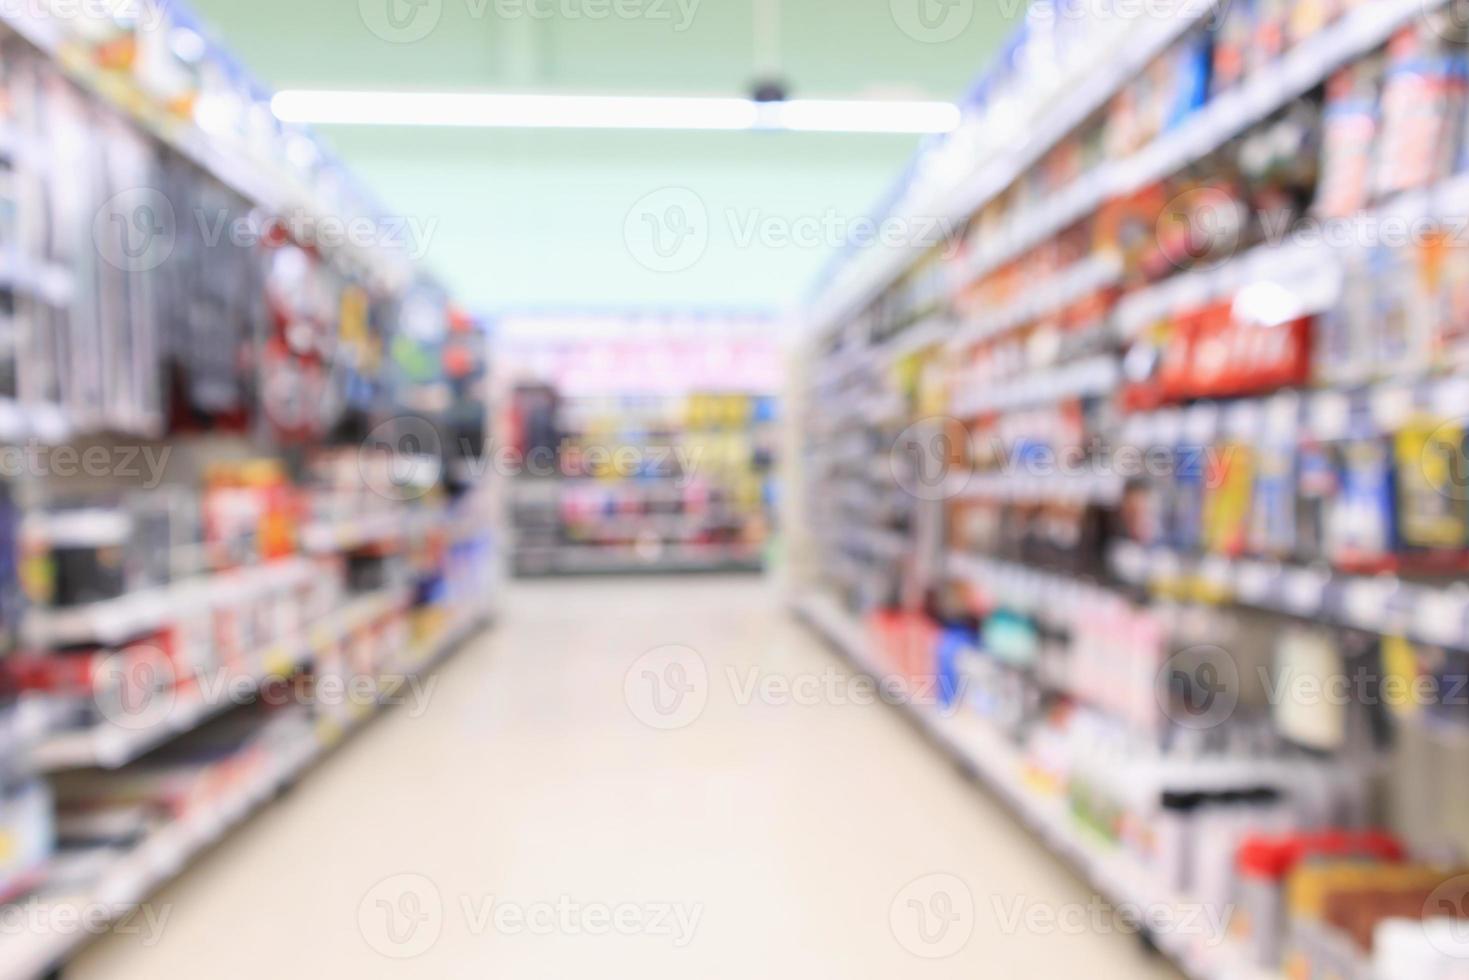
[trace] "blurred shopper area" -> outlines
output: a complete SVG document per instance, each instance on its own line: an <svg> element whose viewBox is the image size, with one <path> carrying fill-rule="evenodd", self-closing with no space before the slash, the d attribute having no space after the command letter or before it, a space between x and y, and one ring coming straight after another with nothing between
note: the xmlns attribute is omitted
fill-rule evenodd
<svg viewBox="0 0 1469 980"><path fill-rule="evenodd" d="M1230 980L1467 980L1469 943L1469 8L1457 0L873 0L492 3L404 0L312 5L221 0L37 0L0 6L0 977L431 976L1142 977Z"/></svg>

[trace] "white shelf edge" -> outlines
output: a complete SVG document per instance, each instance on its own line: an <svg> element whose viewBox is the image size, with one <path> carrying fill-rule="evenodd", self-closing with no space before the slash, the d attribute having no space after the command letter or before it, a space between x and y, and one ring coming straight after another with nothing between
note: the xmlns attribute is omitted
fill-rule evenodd
<svg viewBox="0 0 1469 980"><path fill-rule="evenodd" d="M177 703L170 715L156 725L143 729L132 729L107 722L86 729L55 732L30 751L30 770L40 772L53 772L91 767L119 769L171 740L189 732L235 706L227 697L215 704L200 697ZM305 625L297 636L269 644L261 653L262 670L233 679L226 686L233 690L233 681L247 677L256 691L268 680L308 664L327 642L325 635L337 638L352 631L360 621L374 618L409 600L408 591L394 587L354 599L321 622Z"/></svg>
<svg viewBox="0 0 1469 980"><path fill-rule="evenodd" d="M113 873L89 890L48 904L54 907L65 905L79 909L106 908L115 923L141 904L159 888L182 873L193 860L264 806L275 794L324 757L367 720L380 712L408 678L404 676L399 684L382 688L374 706L346 723L324 732L320 726L267 772L266 776L234 795L204 810L161 827L119 859ZM0 938L0 980L32 980L53 970L92 938L87 932L80 930L69 933L22 933ZM479 618L464 616L416 657L415 676L432 669L483 624ZM50 920L68 921L65 916L49 915Z"/></svg>
<svg viewBox="0 0 1469 980"><path fill-rule="evenodd" d="M1019 752L977 718L966 722L958 716L949 718L921 709L907 699L886 699L927 732L932 740L995 794L1023 824L1033 831L1052 851L1070 863L1091 886L1117 906L1178 907L1186 898L1152 893L1142 879L1142 872L1123 855L1103 852L1072 824L1064 807L1033 792L1019 775ZM1251 965L1234 942L1224 937L1206 944L1203 949L1191 948L1190 937L1161 934L1154 937L1159 949L1187 975L1196 980L1279 980L1278 975ZM892 675L876 664L860 626L827 597L807 594L794 599L795 612L841 651L857 669L880 681Z"/></svg>
<svg viewBox="0 0 1469 980"><path fill-rule="evenodd" d="M1087 174L1053 196L1034 214L1018 215L998 237L999 246L977 252L961 276L965 283L980 278L1100 207L1103 202L1173 173L1214 150L1255 122L1303 94L1344 63L1383 44L1408 20L1444 6L1449 0L1394 0L1358 8L1284 55L1260 75L1206 103L1179 128L1161 135L1137 153ZM819 336L868 303L896 280L917 256L908 250L890 253L875 274L865 276L861 288L817 307L811 317ZM1212 3L1206 8L1168 22L1174 29L1139 45L1153 56L1177 38L1214 7ZM1118 71L1115 86L1100 86L1107 99L1114 95L1129 73ZM1087 117L1087 112L1053 138L1052 145ZM988 197L980 196L964 217L983 207Z"/></svg>

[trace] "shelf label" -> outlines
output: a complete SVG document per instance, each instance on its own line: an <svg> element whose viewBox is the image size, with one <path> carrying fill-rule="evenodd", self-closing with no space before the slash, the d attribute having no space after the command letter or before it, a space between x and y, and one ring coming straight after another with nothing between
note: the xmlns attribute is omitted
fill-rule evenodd
<svg viewBox="0 0 1469 980"><path fill-rule="evenodd" d="M1375 580L1361 579L1349 582L1343 590L1342 605L1346 617L1355 625L1361 628L1381 632L1386 630L1389 616L1389 601L1398 584L1391 580Z"/></svg>
<svg viewBox="0 0 1469 980"><path fill-rule="evenodd" d="M1466 622L1469 618L1469 598L1459 593L1437 590L1425 590L1418 598L1414 611L1414 631L1429 642L1454 646L1464 645L1466 637Z"/></svg>
<svg viewBox="0 0 1469 980"><path fill-rule="evenodd" d="M1282 597L1287 608L1298 615L1313 615L1321 611L1328 577L1312 569L1299 569L1287 574Z"/></svg>
<svg viewBox="0 0 1469 980"><path fill-rule="evenodd" d="M1372 417L1384 433L1393 433L1402 428L1412 418L1415 402L1413 388L1393 385L1380 388L1374 391L1371 400Z"/></svg>
<svg viewBox="0 0 1469 980"><path fill-rule="evenodd" d="M1345 438L1350 431L1351 403L1348 395L1338 392L1325 392L1316 396L1311 403L1309 426L1311 433L1315 438L1328 441Z"/></svg>
<svg viewBox="0 0 1469 980"><path fill-rule="evenodd" d="M1254 604L1260 603L1271 593L1273 584L1278 578L1278 571L1268 564L1257 562L1241 562L1237 570L1236 585L1239 596L1247 602Z"/></svg>

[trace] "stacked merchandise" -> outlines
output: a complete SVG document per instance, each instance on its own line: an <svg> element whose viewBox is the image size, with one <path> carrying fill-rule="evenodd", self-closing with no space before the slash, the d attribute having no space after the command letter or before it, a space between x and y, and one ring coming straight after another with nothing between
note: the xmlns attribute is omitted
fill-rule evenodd
<svg viewBox="0 0 1469 980"><path fill-rule="evenodd" d="M1449 774L1469 766L1469 506L1463 328L1469 249L1457 230L1469 198L1469 37L1444 4L1384 1L1178 5L1129 34L1114 30L1127 5L1040 5L970 111L994 125L1049 85L1039 65L1080 70L1087 99L1044 116L1018 159L987 155L962 136L936 152L947 162L972 154L948 195L967 221L960 246L902 253L854 289L855 271L830 291L813 357L806 429L819 576L802 607L869 670L906 679L922 718L1114 899L1155 909L1197 902L1223 931L1203 934L1150 921L1151 938L1193 976L1449 977L1464 969L1469 799ZM943 711L922 711L916 692L933 689Z"/></svg>
<svg viewBox="0 0 1469 980"><path fill-rule="evenodd" d="M28 977L53 971L88 934L65 923L115 920L379 709L413 694L418 677L484 621L496 562L478 463L488 416L485 332L410 264L371 204L309 134L280 125L263 90L174 2L139 18L104 4L52 18L43 3L0 14L0 383L0 434L8 481L0 490L0 904L24 906L37 927L0 936L0 976ZM342 231L344 221L384 228L381 245Z"/></svg>
<svg viewBox="0 0 1469 980"><path fill-rule="evenodd" d="M531 333L525 325L507 326L496 362L505 370L505 451L495 455L515 472L512 522L516 530L515 567L520 574L645 571L743 571L763 568L773 509L777 408L773 391L777 364L774 343L746 327L727 337L701 335L680 322L660 323L658 335L633 341L604 339L618 333L610 323L605 334L556 337L555 327Z"/></svg>

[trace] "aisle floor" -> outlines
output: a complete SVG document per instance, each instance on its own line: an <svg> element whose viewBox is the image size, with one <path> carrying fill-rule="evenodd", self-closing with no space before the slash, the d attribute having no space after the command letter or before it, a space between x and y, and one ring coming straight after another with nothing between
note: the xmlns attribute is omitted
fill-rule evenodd
<svg viewBox="0 0 1469 980"><path fill-rule="evenodd" d="M72 978L276 977L655 978L1022 978L1086 974L1090 980L1176 976L1132 936L1108 927L1088 889L935 751L890 707L868 703L834 655L788 616L774 587L754 579L684 578L518 584L502 603L499 625L442 668L424 710L400 706L369 728L150 902L162 938L113 934L91 946L66 972ZM659 679L680 685L684 699L654 686Z"/></svg>

